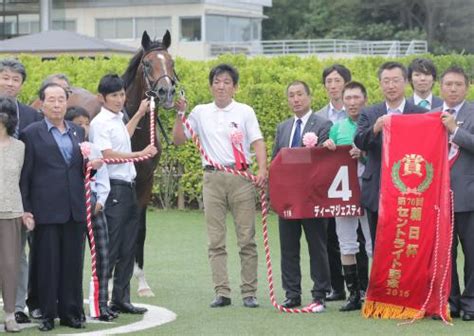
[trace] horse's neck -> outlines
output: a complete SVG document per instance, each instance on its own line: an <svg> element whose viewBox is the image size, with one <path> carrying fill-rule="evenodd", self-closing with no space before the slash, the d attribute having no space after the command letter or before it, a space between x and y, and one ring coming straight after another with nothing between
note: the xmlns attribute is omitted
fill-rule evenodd
<svg viewBox="0 0 474 336"><path fill-rule="evenodd" d="M126 91L127 105L126 103L127 111L130 117L134 115L138 109L140 105L142 98L144 95L144 90L141 79L137 76L136 80L131 84L129 86Z"/></svg>

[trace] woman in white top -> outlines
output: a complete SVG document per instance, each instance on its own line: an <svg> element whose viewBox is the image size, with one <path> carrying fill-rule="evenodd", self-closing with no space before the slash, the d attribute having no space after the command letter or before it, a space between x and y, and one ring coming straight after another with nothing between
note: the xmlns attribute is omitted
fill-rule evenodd
<svg viewBox="0 0 474 336"><path fill-rule="evenodd" d="M8 332L18 332L20 329L14 318L16 292L18 277L20 258L21 230L22 220L29 231L33 229L34 223L31 218L23 217L23 206L20 192L19 183L24 157L24 151L25 147L23 143L12 136L15 130L18 121L16 103L12 98L4 96L0 96L0 188L2 195L0 198L0 286L2 289L2 295L4 303L5 319L5 330Z"/></svg>

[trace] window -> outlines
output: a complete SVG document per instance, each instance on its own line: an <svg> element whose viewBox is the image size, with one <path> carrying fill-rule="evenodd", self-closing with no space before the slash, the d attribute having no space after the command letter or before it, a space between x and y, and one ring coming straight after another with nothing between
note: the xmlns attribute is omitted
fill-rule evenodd
<svg viewBox="0 0 474 336"><path fill-rule="evenodd" d="M52 29L55 30L64 30L74 32L76 31L76 21L74 20L53 20L52 25Z"/></svg>
<svg viewBox="0 0 474 336"><path fill-rule="evenodd" d="M199 17L196 17L192 18L181 18L180 21L180 40L183 41L201 41L201 18Z"/></svg>
<svg viewBox="0 0 474 336"><path fill-rule="evenodd" d="M256 19L241 17L236 17L216 15L206 15L206 40L210 42L232 42L253 41L261 39L261 19Z"/></svg>
<svg viewBox="0 0 474 336"><path fill-rule="evenodd" d="M171 24L171 17L141 17L139 18L128 18L106 19L96 19L96 36L105 39L129 39L133 38L140 39L145 29L152 39L156 38L161 39L167 29L170 30Z"/></svg>
<svg viewBox="0 0 474 336"><path fill-rule="evenodd" d="M132 18L123 18L119 19L96 19L96 33L97 37L105 39L120 39L133 38L133 22Z"/></svg>
<svg viewBox="0 0 474 336"><path fill-rule="evenodd" d="M171 18L167 17L155 17L151 18L135 18L136 30L136 34L135 34L137 38L141 37L145 29L149 35L152 39L155 38L161 39L164 34L165 34L166 30L170 30L171 24Z"/></svg>

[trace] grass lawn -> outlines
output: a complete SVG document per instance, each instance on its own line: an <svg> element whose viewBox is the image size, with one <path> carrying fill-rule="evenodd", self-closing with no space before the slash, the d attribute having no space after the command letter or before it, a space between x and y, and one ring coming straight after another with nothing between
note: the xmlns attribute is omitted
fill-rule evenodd
<svg viewBox="0 0 474 336"><path fill-rule="evenodd" d="M205 226L202 211L168 211L154 210L149 213L147 233L145 268L148 282L156 294L156 298L140 298L136 296L136 280L132 281L133 301L164 307L176 313L177 320L153 329L149 329L135 334L164 335L339 335L471 335L474 331L474 324L456 319L453 327L447 326L440 322L426 319L410 325L398 326L399 321L389 320L368 320L361 317L359 312L342 313L338 311L341 302L329 303L327 311L321 314L291 314L281 313L274 309L270 303L266 275L260 218L257 219L257 235L259 255L259 287L258 298L261 306L255 309L243 308L239 289L240 277L240 264L233 226L229 217L228 229L228 264L232 291L232 306L218 309L209 309L209 304L214 296L207 256ZM284 299L280 278L278 230L275 216L271 216L269 226L275 285L278 303ZM303 304L309 303L311 299L310 289L309 264L305 241L302 244ZM137 321L140 317L122 315L114 326ZM88 324L86 331L104 329L104 324ZM54 333L70 333L76 331L68 328L56 328ZM27 329L22 334L41 334L35 329ZM85 279L89 279L89 262L86 266Z"/></svg>

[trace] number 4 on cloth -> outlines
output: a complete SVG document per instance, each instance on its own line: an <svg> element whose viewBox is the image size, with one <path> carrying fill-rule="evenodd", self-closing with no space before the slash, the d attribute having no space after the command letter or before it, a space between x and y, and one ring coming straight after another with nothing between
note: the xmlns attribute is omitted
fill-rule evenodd
<svg viewBox="0 0 474 336"><path fill-rule="evenodd" d="M349 173L348 166L341 166L338 171L330 186L328 190L328 198L340 198L344 201L349 201L352 196L352 192L349 187Z"/></svg>

